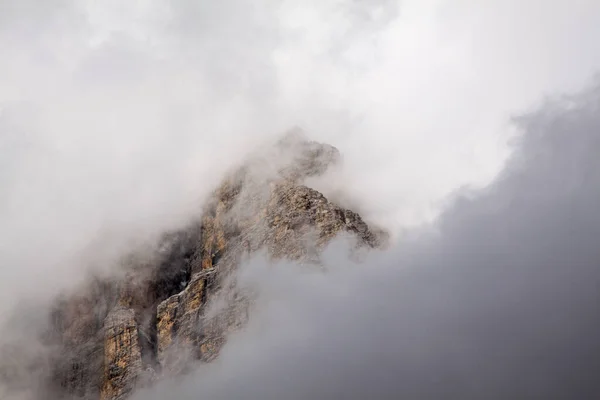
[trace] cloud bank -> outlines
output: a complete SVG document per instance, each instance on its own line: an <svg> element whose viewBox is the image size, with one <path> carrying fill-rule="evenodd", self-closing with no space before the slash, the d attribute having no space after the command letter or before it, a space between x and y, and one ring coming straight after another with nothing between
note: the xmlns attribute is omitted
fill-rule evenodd
<svg viewBox="0 0 600 400"><path fill-rule="evenodd" d="M595 38L600 36L599 4L592 0L544 2L490 1L334 1L153 1L144 2L49 0L0 1L0 187L0 323L8 319L14 307L24 301L46 302L57 294L86 280L89 273L115 273L122 254L189 220L226 171L292 126L302 126L312 138L336 145L344 156L344 168L313 184L328 196L349 203L368 220L379 222L400 236L401 228L432 220L440 211L448 194L465 185L483 186L497 175L511 149L506 142L515 135L506 122L513 112L527 109L544 95L580 87L600 63ZM466 214L475 205L463 200L437 222L444 235L464 244L469 233L463 221L480 218ZM479 207L497 208L505 205L499 200L476 200ZM407 256L393 265L433 262ZM492 234L505 241L508 227ZM558 176L544 182L549 191ZM474 243L491 240L482 233ZM565 161L565 171L575 170L570 161ZM444 239L450 254L456 248Z"/></svg>
<svg viewBox="0 0 600 400"><path fill-rule="evenodd" d="M600 84L581 94L549 101L541 108L516 120L522 133L506 168L489 187L458 195L433 226L401 239L392 253L374 254L362 265L354 265L345 258L345 244L342 240L327 250L328 273L311 273L296 265L284 263L269 267L259 257L241 270L242 281L259 291L260 298L246 330L231 337L219 360L178 381L164 383L152 391L140 393L136 399L157 400L175 396L180 399L362 399L415 399L596 398L600 393L596 372L600 367L600 317L600 251L597 243L600 232L600 218L597 201L600 195L600 163L597 154L600 144Z"/></svg>
<svg viewBox="0 0 600 400"><path fill-rule="evenodd" d="M197 205L227 170L238 163L246 154L292 126L302 126L313 138L337 145L345 157L344 171L320 186L327 194L353 200L365 216L394 230L432 218L447 193L462 185L487 183L499 169L508 152L503 124L510 113L537 100L542 93L579 86L600 62L593 38L599 36L598 7L594 1L554 2L540 15L537 3L491 2L487 8L464 2L384 0L366 3L347 1L208 2L122 1L0 1L0 44L3 50L0 77L1 220L1 288L7 308L14 294L49 294L82 277L85 264L103 269L134 242L181 223L197 210Z"/></svg>

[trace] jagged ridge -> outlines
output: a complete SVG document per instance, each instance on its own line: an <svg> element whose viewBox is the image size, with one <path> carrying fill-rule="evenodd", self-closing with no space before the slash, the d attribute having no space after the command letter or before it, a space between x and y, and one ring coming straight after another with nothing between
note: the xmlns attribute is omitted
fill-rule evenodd
<svg viewBox="0 0 600 400"><path fill-rule="evenodd" d="M57 305L53 318L55 337L62 349L49 384L63 398L67 396L82 399L123 400L137 387L148 385L162 376L184 373L192 361L210 361L217 356L229 332L243 326L249 315L250 296L236 288L234 271L245 256L264 248L270 257L295 259L310 264L318 264L320 250L339 233L345 232L353 237L357 247L373 248L381 245L386 235L370 228L359 215L327 200L321 193L302 184L305 178L323 173L330 164L339 161L339 152L334 147L307 141L295 131L276 144L274 153L286 161L268 166L276 172L270 174L257 167L265 159L252 160L233 174L218 188L199 221L193 223L186 229L165 236L155 262L150 265L132 265L125 279L120 282L96 282L79 296L73 296ZM210 315L206 311L217 299L225 306Z"/></svg>

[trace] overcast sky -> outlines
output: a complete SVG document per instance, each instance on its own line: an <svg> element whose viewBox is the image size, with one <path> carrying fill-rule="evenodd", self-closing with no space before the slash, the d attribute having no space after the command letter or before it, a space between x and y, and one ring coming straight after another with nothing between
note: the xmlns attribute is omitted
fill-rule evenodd
<svg viewBox="0 0 600 400"><path fill-rule="evenodd" d="M290 127L302 126L312 138L338 146L344 156L344 166L314 185L326 194L359 211L366 219L383 225L399 238L403 228L431 222L448 203L448 195L463 186L483 187L495 178L512 150L516 129L510 118L537 108L546 95L577 91L589 85L600 64L600 3L593 0L556 1L478 0L376 0L182 1L0 0L0 248L0 321L22 298L48 299L65 288L85 280L88 270L112 272L117 258L136 244L188 220L225 172L252 151ZM515 236L510 225L491 233L473 234L481 219L466 212L476 205L454 205L434 224L445 227L444 246L455 245ZM554 232L544 216L535 214L543 233ZM494 199L508 198L517 190L494 184L503 194ZM478 200L477 207L500 207L492 200ZM545 181L549 195L558 195L549 176ZM581 159L570 159L563 165L570 172ZM486 216L508 224L511 217ZM564 134L560 147L575 141ZM530 209L515 209L514 218Z"/></svg>

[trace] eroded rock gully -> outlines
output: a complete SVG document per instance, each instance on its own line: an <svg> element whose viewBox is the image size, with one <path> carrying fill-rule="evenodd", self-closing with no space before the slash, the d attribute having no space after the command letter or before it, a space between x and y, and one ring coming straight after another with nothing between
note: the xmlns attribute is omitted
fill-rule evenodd
<svg viewBox="0 0 600 400"><path fill-rule="evenodd" d="M217 190L200 218L181 231L166 235L152 264L131 265L125 278L119 282L95 281L77 295L59 301L52 316L53 339L59 348L52 361L53 368L47 393L56 393L59 398L118 400L127 398L135 388L150 385L161 377L185 373L192 361L209 362L217 356L227 337L227 333L243 325L249 316L249 298L236 287L233 271L238 267L242 258L263 248L271 258L288 258L310 263L318 263L320 249L339 233L346 233L355 239L357 247L372 248L380 246L386 235L369 227L358 214L332 203L319 192L303 185L305 178L323 173L329 165L340 158L336 148L289 136L276 145L276 155L287 162L264 166L248 164L228 178ZM222 306L217 312L207 313L208 306L218 297Z"/></svg>

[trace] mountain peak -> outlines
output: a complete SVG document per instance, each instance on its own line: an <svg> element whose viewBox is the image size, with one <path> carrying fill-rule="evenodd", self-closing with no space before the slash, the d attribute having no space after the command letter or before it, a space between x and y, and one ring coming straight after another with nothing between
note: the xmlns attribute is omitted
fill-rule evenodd
<svg viewBox="0 0 600 400"><path fill-rule="evenodd" d="M127 398L136 388L148 385L162 377L180 374L197 362L209 362L217 357L230 332L244 325L251 310L251 295L240 290L236 285L235 272L251 254L264 250L270 259L291 259L318 266L321 251L334 237L343 234L353 239L356 249L380 247L387 236L367 225L358 214L332 203L323 194L303 184L306 178L322 174L341 158L336 147L307 140L301 131L293 129L264 154L257 155L227 176L204 207L201 218L180 231L168 233L159 245L153 262L129 265L124 278L94 282L79 295L58 303L53 314L53 340L60 350L53 359L55 366L48 382L61 398L72 396L85 399L120 400ZM221 305L218 312L206 312L215 302Z"/></svg>

